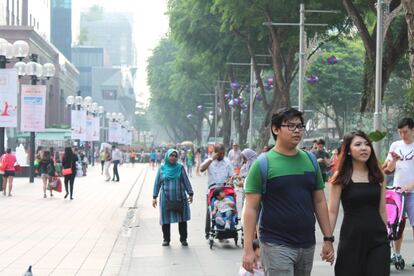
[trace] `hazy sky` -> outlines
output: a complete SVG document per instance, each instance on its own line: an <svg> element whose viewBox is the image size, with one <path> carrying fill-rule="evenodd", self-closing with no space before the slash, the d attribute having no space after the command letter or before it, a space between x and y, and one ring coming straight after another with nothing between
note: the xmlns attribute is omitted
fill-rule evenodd
<svg viewBox="0 0 414 276"><path fill-rule="evenodd" d="M137 68L138 66L137 76L135 84L135 88L137 96L137 101L147 103L149 95L149 89L146 82L146 68L147 60L151 55L152 49L156 47L160 39L165 36L168 31L168 18L165 14L167 9L167 0L83 0L78 0L78 4L80 8L84 9L95 4L102 6L109 11L126 11L134 13L134 28L135 42L137 50Z"/></svg>

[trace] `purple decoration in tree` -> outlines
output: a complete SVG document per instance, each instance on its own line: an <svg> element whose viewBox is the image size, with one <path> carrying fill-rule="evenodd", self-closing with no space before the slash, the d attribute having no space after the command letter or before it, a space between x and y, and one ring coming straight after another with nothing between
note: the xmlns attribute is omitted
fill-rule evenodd
<svg viewBox="0 0 414 276"><path fill-rule="evenodd" d="M312 75L308 76L308 80L307 78L308 83L313 84L317 83L319 80L318 76L314 75Z"/></svg>
<svg viewBox="0 0 414 276"><path fill-rule="evenodd" d="M244 99L241 97L238 98L239 104L243 104L244 103Z"/></svg>
<svg viewBox="0 0 414 276"><path fill-rule="evenodd" d="M233 103L235 106L239 104L239 99L237 98L236 97L233 101Z"/></svg>
<svg viewBox="0 0 414 276"><path fill-rule="evenodd" d="M259 93L257 93L256 96L256 100L260 101L263 100L263 96Z"/></svg>
<svg viewBox="0 0 414 276"><path fill-rule="evenodd" d="M187 117L187 119L191 119L192 118L192 114L188 114Z"/></svg>
<svg viewBox="0 0 414 276"><path fill-rule="evenodd" d="M234 106L234 101L232 100L230 100L228 104L230 108L233 108Z"/></svg>
<svg viewBox="0 0 414 276"><path fill-rule="evenodd" d="M337 56L332 55L332 56L327 58L327 62L329 65L333 65L338 63L340 61L335 57Z"/></svg>
<svg viewBox="0 0 414 276"><path fill-rule="evenodd" d="M197 107L197 111L200 112L204 111L203 110L203 106L202 105L198 105Z"/></svg>
<svg viewBox="0 0 414 276"><path fill-rule="evenodd" d="M240 84L237 82L232 82L231 84L231 88L234 89L239 89L240 88Z"/></svg>
<svg viewBox="0 0 414 276"><path fill-rule="evenodd" d="M230 91L228 94L227 92L224 96L224 97L226 100L230 99L231 96Z"/></svg>
<svg viewBox="0 0 414 276"><path fill-rule="evenodd" d="M269 87L273 86L274 81L273 78L268 78L266 82Z"/></svg>

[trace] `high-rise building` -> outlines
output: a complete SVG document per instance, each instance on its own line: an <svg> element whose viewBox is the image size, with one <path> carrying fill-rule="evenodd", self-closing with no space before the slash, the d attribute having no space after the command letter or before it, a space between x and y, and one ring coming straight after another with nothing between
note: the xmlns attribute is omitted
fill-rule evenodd
<svg viewBox="0 0 414 276"><path fill-rule="evenodd" d="M133 39L133 23L132 14L124 13L106 12L98 7L94 7L81 15L80 36L82 38L78 43L82 45L90 45L105 48L108 54L110 65L115 66L124 66L122 65L132 66L136 65L135 47Z"/></svg>
<svg viewBox="0 0 414 276"><path fill-rule="evenodd" d="M72 0L51 0L51 7L50 11L51 15L51 41L68 60L71 60L72 34Z"/></svg>
<svg viewBox="0 0 414 276"><path fill-rule="evenodd" d="M24 26L33 27L35 31L41 35L45 40L50 41L50 12L46 12L50 10L50 0L35 1L23 0L2 0L0 3L0 25L11 26Z"/></svg>
<svg viewBox="0 0 414 276"><path fill-rule="evenodd" d="M79 79L79 88L81 96L92 96L92 67L102 67L106 65L105 58L105 51L103 48L90 46L80 46L72 48L72 62L77 68L80 74Z"/></svg>

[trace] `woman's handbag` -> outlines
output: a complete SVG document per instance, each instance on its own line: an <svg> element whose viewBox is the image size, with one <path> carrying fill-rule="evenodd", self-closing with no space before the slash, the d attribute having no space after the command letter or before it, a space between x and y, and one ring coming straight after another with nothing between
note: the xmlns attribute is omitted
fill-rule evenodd
<svg viewBox="0 0 414 276"><path fill-rule="evenodd" d="M21 172L21 166L18 164L17 164L14 166L15 172L19 173L17 172Z"/></svg>
<svg viewBox="0 0 414 276"><path fill-rule="evenodd" d="M173 200L175 201L168 200L166 197L166 210L167 210L175 212L182 213L184 208L184 206L183 201Z"/></svg>
<svg viewBox="0 0 414 276"><path fill-rule="evenodd" d="M164 191L164 193L166 205L165 207L167 211L171 211L181 213L183 213L184 207L184 202L181 200L169 200L166 192L164 188L165 183L163 177L161 176L162 181L161 184L163 186L162 190ZM178 185L181 185L181 183L178 183Z"/></svg>
<svg viewBox="0 0 414 276"><path fill-rule="evenodd" d="M4 156L0 157L0 175L3 175L5 171L6 165L7 164L3 161L3 157Z"/></svg>
<svg viewBox="0 0 414 276"><path fill-rule="evenodd" d="M62 175L64 176L71 175L73 173L72 168L67 168L62 170Z"/></svg>

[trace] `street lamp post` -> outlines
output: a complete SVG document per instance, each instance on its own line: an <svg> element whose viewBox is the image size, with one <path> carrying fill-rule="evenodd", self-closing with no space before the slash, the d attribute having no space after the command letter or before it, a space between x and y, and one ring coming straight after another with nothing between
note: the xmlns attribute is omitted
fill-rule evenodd
<svg viewBox="0 0 414 276"><path fill-rule="evenodd" d="M325 27L329 24L309 23L305 23L305 13L339 13L339 11L333 10L305 10L305 6L302 2L300 5L300 19L299 23L284 23L266 22L262 25L269 26L297 26L300 28L299 37L299 71L298 78L299 76L298 95L298 105L299 111L304 111L303 98L303 90L304 84L303 86L304 79L305 69L304 71L306 59L305 58L305 26Z"/></svg>
<svg viewBox="0 0 414 276"><path fill-rule="evenodd" d="M46 63L42 65L38 63L38 56L35 54L30 54L30 61L27 63L23 62L22 59L14 65L20 78L26 76L30 77L31 85L37 85L38 82L42 77L48 80L55 75L55 66L51 63ZM35 150L35 132L31 130L30 135L30 151L29 155L30 169L29 182L32 183L34 182L35 170L34 166Z"/></svg>
<svg viewBox="0 0 414 276"><path fill-rule="evenodd" d="M253 116L254 104L255 94L254 83L256 80L256 75L254 69L254 61L252 56L249 63L238 63L230 62L225 64L231 65L242 66L250 66L250 82L249 93L250 91L249 100L249 126L247 138L249 147L252 148L253 146ZM257 57L267 57L271 55L266 55L260 54L262 55L254 55ZM270 64L257 64L257 66L270 66Z"/></svg>
<svg viewBox="0 0 414 276"><path fill-rule="evenodd" d="M382 92L382 68L383 46L383 25L384 7L385 3L381 0L377 0L377 26L376 49L376 67L375 100L375 106L373 122L374 126L374 131L381 130L382 126L382 98L381 100ZM381 141L374 142L374 150L378 158L382 157L381 156Z"/></svg>

